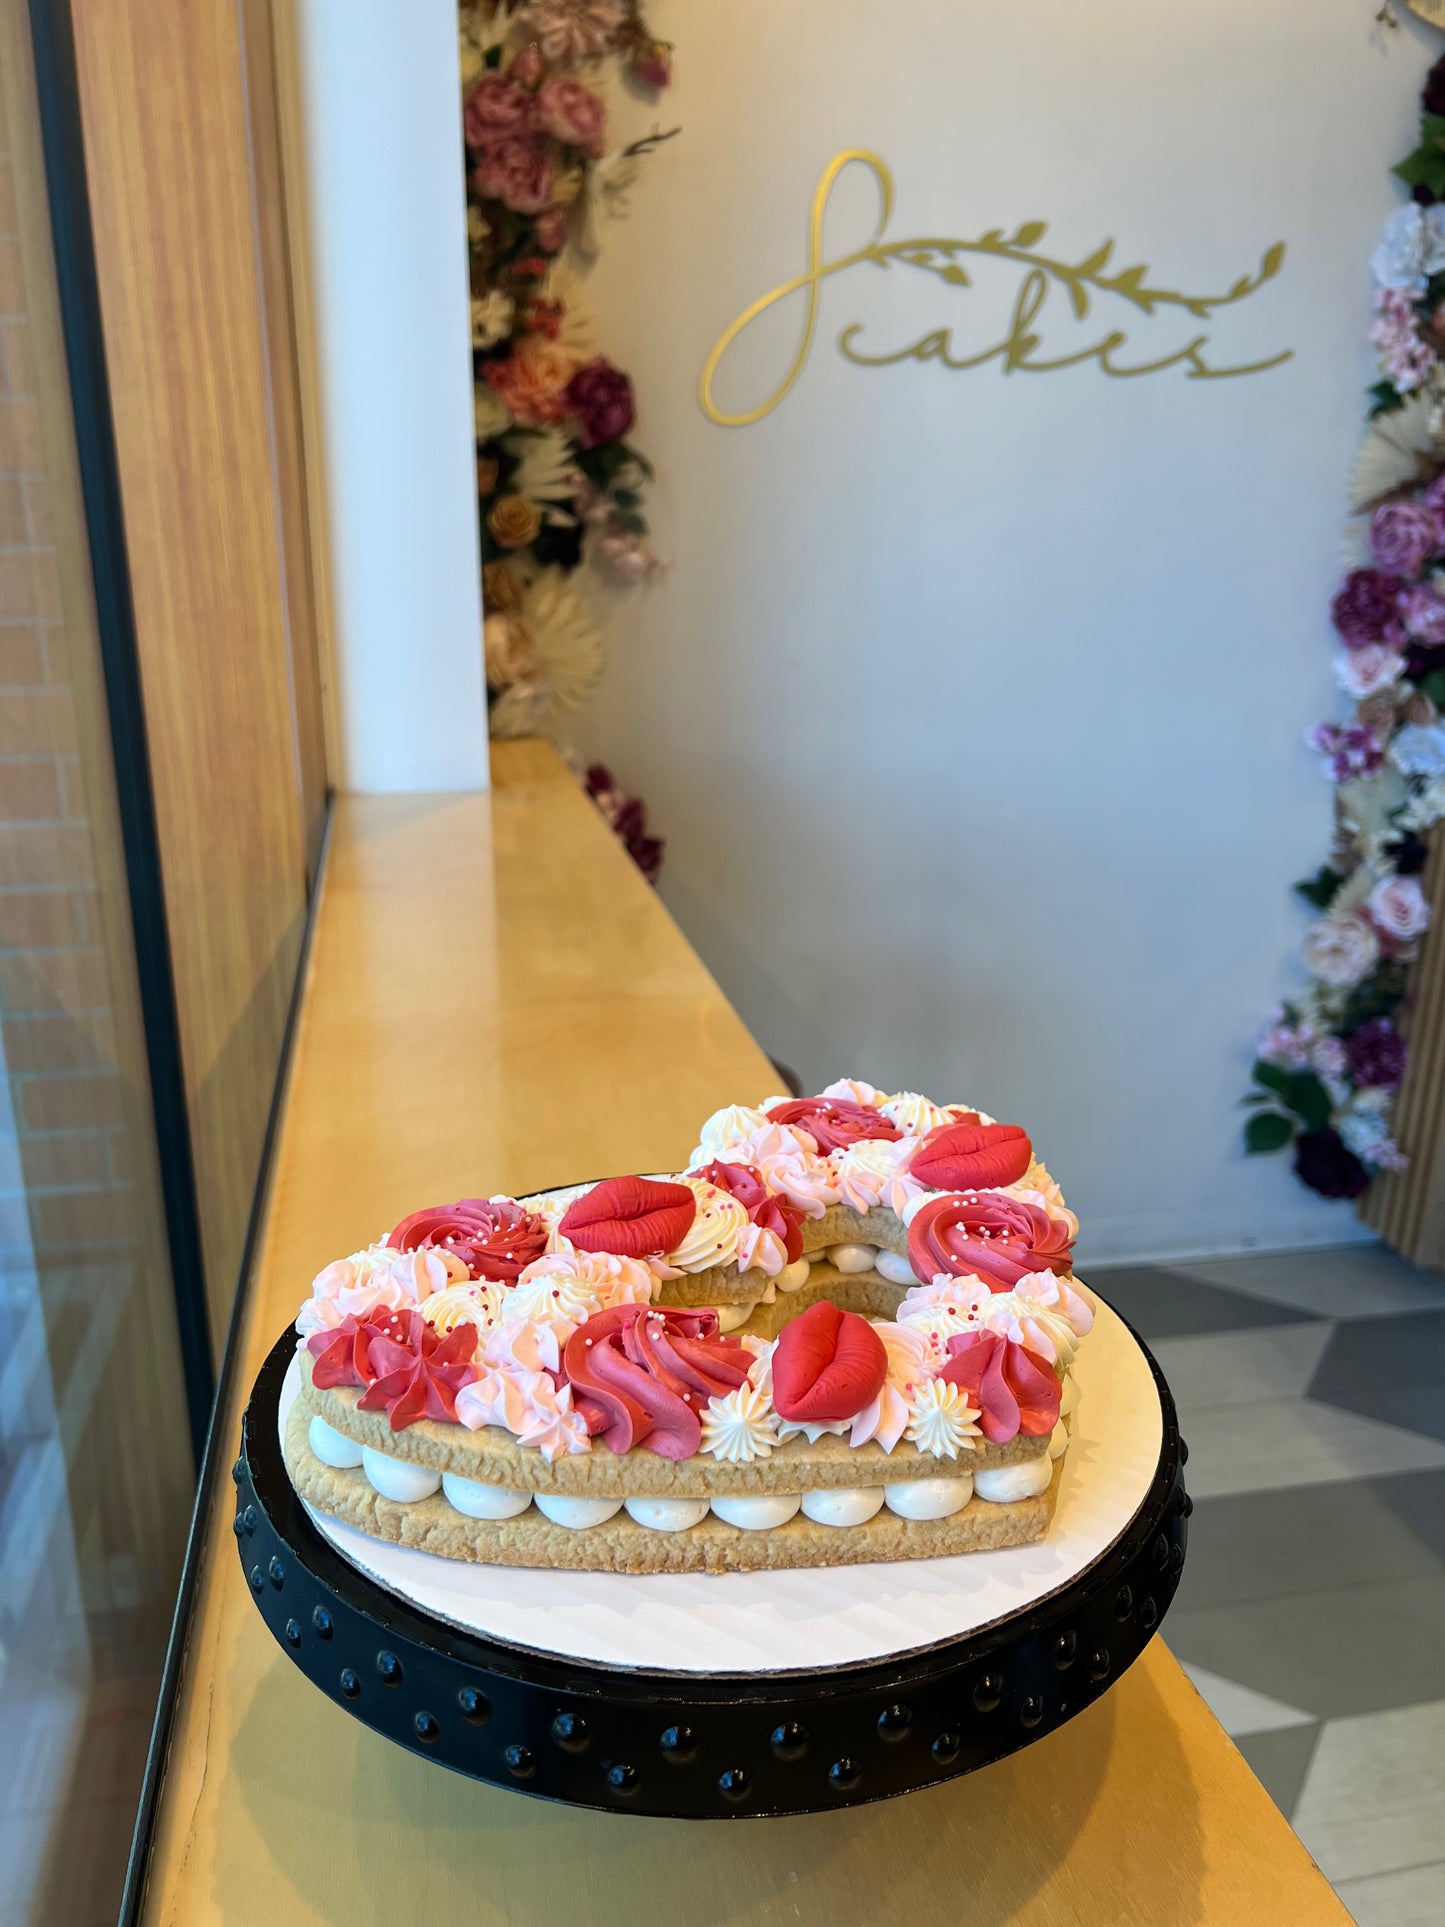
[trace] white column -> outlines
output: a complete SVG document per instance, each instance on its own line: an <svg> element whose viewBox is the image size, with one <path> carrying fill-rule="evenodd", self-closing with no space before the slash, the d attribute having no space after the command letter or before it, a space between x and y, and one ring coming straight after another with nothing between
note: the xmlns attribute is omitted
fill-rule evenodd
<svg viewBox="0 0 1445 1927"><path fill-rule="evenodd" d="M489 783L476 499L463 161L459 111L455 0L298 0L306 182L332 587L337 786L363 792L478 789Z"/></svg>

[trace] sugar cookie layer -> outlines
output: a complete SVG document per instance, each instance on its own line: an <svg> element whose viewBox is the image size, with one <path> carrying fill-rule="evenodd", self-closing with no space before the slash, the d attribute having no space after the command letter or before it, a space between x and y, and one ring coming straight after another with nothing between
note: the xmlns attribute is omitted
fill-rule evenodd
<svg viewBox="0 0 1445 1927"><path fill-rule="evenodd" d="M328 1467L313 1455L307 1441L306 1393L292 1407L283 1441L286 1467L297 1492L315 1508L374 1537L444 1557L511 1566L629 1573L704 1571L711 1573L851 1564L946 1556L1023 1545L1043 1539L1052 1518L1064 1459L1055 1462L1049 1488L1035 1497L1004 1504L971 1503L949 1518L907 1521L886 1508L863 1524L846 1527L824 1526L799 1513L785 1524L763 1531L742 1530L711 1515L684 1531L658 1531L637 1523L624 1512L582 1531L551 1523L534 1507L512 1519L490 1521L467 1518L438 1494L406 1505L386 1499L375 1491L361 1471Z"/></svg>

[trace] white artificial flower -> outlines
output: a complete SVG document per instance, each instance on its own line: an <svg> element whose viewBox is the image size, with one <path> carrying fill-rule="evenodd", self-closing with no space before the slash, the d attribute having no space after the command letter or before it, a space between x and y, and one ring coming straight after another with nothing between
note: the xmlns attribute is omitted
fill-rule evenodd
<svg viewBox="0 0 1445 1927"><path fill-rule="evenodd" d="M1331 911L1314 922L1306 930L1302 945L1302 958L1307 970L1335 989L1351 989L1373 970L1379 958L1379 940L1372 926L1359 916Z"/></svg>
<svg viewBox="0 0 1445 1927"><path fill-rule="evenodd" d="M545 682L533 679L518 681L503 691L489 711L489 733L493 738L508 739L536 734L555 706L553 692Z"/></svg>
<svg viewBox="0 0 1445 1927"><path fill-rule="evenodd" d="M1370 643L1357 649L1343 650L1337 654L1335 664L1336 678L1341 688L1355 700L1363 700L1397 683L1404 673L1404 660L1400 653L1385 643Z"/></svg>
<svg viewBox="0 0 1445 1927"><path fill-rule="evenodd" d="M1445 817L1445 776L1437 776L1426 783L1425 787L1406 804L1398 819L1399 828L1418 832L1426 830Z"/></svg>
<svg viewBox="0 0 1445 1927"><path fill-rule="evenodd" d="M1397 1171L1407 1168L1409 1162L1391 1136L1384 1115L1375 1111L1355 1111L1341 1118L1338 1125L1339 1134L1348 1149L1363 1162L1376 1169Z"/></svg>
<svg viewBox="0 0 1445 1927"><path fill-rule="evenodd" d="M474 385L474 426L475 438L479 443L497 438L515 425L510 412L490 384L477 381Z"/></svg>
<svg viewBox="0 0 1445 1927"><path fill-rule="evenodd" d="M525 591L520 616L531 635L540 672L558 709L574 711L594 688L602 672L602 638L583 601L561 570L551 568L540 571Z"/></svg>
<svg viewBox="0 0 1445 1927"><path fill-rule="evenodd" d="M583 255L590 259L599 254L601 244L600 225L603 219L622 220L629 215L631 195L640 173L642 157L625 149L604 156L588 170L585 184L578 244Z"/></svg>
<svg viewBox="0 0 1445 1927"><path fill-rule="evenodd" d="M507 438L505 445L509 453L517 457L517 466L509 479L508 488L542 507L545 520L553 524L571 526L576 518L555 504L570 501L576 494L583 479L575 463L575 452L569 439L557 429L548 427L536 432L517 433Z"/></svg>
<svg viewBox="0 0 1445 1927"><path fill-rule="evenodd" d="M1390 759L1402 773L1432 779L1445 775L1445 724L1428 725L1407 724L1396 733L1389 750Z"/></svg>
<svg viewBox="0 0 1445 1927"><path fill-rule="evenodd" d="M1445 206L1437 204L1425 209L1411 201L1396 209L1386 222L1382 238L1370 261L1376 285L1415 296L1425 294L1428 278L1445 268Z"/></svg>
<svg viewBox="0 0 1445 1927"><path fill-rule="evenodd" d="M511 297L495 288L484 296L473 297L471 303L472 346L476 350L486 350L505 340L511 332L515 314L515 305Z"/></svg>

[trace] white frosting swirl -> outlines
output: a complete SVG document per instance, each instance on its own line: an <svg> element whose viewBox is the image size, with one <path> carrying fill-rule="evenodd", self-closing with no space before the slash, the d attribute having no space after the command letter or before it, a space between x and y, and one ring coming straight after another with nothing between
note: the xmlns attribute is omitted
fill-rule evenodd
<svg viewBox="0 0 1445 1927"><path fill-rule="evenodd" d="M1023 1344L1061 1370L1066 1370L1076 1356L1080 1339L1093 1327L1093 1306L1077 1282L1045 1271L1028 1275L1018 1281L1012 1292L994 1295L990 1304L983 1308L983 1323Z"/></svg>
<svg viewBox="0 0 1445 1927"><path fill-rule="evenodd" d="M723 1397L712 1397L702 1418L700 1449L727 1463L744 1464L769 1457L778 1441L778 1425L769 1394L755 1385L745 1383Z"/></svg>
<svg viewBox="0 0 1445 1927"><path fill-rule="evenodd" d="M694 1273L737 1262L741 1238L753 1229L747 1211L736 1199L719 1187L701 1178L685 1176L675 1180L691 1189L698 1203L693 1220L680 1244L666 1256L667 1265L682 1273Z"/></svg>
<svg viewBox="0 0 1445 1927"><path fill-rule="evenodd" d="M909 1136L920 1137L932 1130L955 1121L945 1109L918 1093L909 1091L896 1094L881 1101L879 1107L883 1115Z"/></svg>
<svg viewBox="0 0 1445 1927"><path fill-rule="evenodd" d="M461 1324L470 1323L476 1327L480 1339L501 1322L502 1305L507 1294L503 1287L491 1281L480 1280L449 1286L432 1294L421 1306L422 1316L427 1323L442 1333L448 1333Z"/></svg>
<svg viewBox="0 0 1445 1927"><path fill-rule="evenodd" d="M979 1436L978 1411L961 1388L942 1379L927 1379L914 1388L907 1437L918 1449L937 1457L956 1458L960 1450L974 1450L973 1441Z"/></svg>
<svg viewBox="0 0 1445 1927"><path fill-rule="evenodd" d="M906 1136L897 1140L862 1139L832 1154L828 1161L833 1181L843 1202L860 1213L883 1206L898 1210L906 1197L922 1192L923 1188L917 1181L907 1179L900 1169L918 1148L917 1137Z"/></svg>
<svg viewBox="0 0 1445 1927"><path fill-rule="evenodd" d="M502 1303L501 1320L504 1326L535 1320L555 1327L563 1344L575 1329L598 1311L626 1303L650 1303L656 1285L650 1268L626 1256L600 1252L570 1251L547 1254L528 1265Z"/></svg>
<svg viewBox="0 0 1445 1927"><path fill-rule="evenodd" d="M947 1358L949 1340L954 1336L981 1329L994 1295L983 1281L972 1275L956 1278L941 1278L928 1285L916 1285L905 1294L897 1310L898 1322L915 1328L925 1337L929 1364L936 1370Z"/></svg>
<svg viewBox="0 0 1445 1927"><path fill-rule="evenodd" d="M755 1134L768 1128L769 1121L762 1110L740 1105L729 1105L713 1113L701 1127L698 1145L689 1161L689 1168L704 1165L715 1160L725 1162L741 1162L745 1160L731 1154L734 1147L751 1139Z"/></svg>
<svg viewBox="0 0 1445 1927"><path fill-rule="evenodd" d="M865 1081L845 1078L833 1082L826 1086L820 1094L824 1098L856 1103L877 1108L882 1100L882 1093Z"/></svg>

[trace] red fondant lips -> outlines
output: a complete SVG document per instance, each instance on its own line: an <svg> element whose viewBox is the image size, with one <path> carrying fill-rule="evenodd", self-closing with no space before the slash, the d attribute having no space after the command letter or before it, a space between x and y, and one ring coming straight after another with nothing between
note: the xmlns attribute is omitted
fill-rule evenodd
<svg viewBox="0 0 1445 1927"><path fill-rule="evenodd" d="M626 1176L602 1182L573 1202L560 1221L559 1230L578 1249L605 1252L637 1259L671 1251L684 1239L698 1208L695 1194L688 1186Z"/></svg>
<svg viewBox="0 0 1445 1927"><path fill-rule="evenodd" d="M1002 1189L1025 1176L1032 1159L1031 1139L1017 1126L1002 1124L983 1125L972 1121L941 1126L928 1133L909 1164L909 1175L935 1190Z"/></svg>
<svg viewBox="0 0 1445 1927"><path fill-rule="evenodd" d="M789 1421L814 1423L853 1418L879 1394L887 1374L888 1358L882 1342L866 1319L824 1300L815 1304L785 1327L772 1355L773 1402L778 1414Z"/></svg>
<svg viewBox="0 0 1445 1927"><path fill-rule="evenodd" d="M877 1109L848 1100L813 1097L774 1105L765 1114L771 1122L795 1127L812 1137L821 1156L864 1139L897 1140L901 1135L899 1129Z"/></svg>

